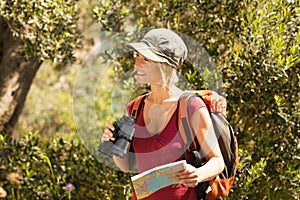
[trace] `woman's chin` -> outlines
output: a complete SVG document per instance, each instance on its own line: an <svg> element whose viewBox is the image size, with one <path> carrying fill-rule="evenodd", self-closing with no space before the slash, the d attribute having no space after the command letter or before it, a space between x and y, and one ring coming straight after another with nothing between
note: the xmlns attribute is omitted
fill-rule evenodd
<svg viewBox="0 0 300 200"><path fill-rule="evenodd" d="M147 84L148 82L141 76L136 76L136 81L140 84Z"/></svg>

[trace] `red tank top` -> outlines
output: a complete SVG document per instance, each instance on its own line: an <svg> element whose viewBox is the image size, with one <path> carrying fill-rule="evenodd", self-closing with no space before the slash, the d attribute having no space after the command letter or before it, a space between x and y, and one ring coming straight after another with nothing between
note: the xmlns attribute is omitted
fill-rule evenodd
<svg viewBox="0 0 300 200"><path fill-rule="evenodd" d="M133 141L133 147L136 157L138 173L145 171L157 166L177 161L182 159L183 149L184 143L178 131L177 124L177 109L173 114L168 123L161 133L154 135L150 134L145 126L144 117L143 119L144 102L142 108L137 118L136 127L135 133ZM173 184L157 191L142 200L159 200L163 199L176 200L196 200L196 193L194 188L190 188L186 187L181 184ZM196 110L200 108L205 106L204 102L200 98L194 97L191 101L189 108L190 118ZM128 104L127 109L130 115L133 104L134 100ZM137 200L135 193L134 192L132 200Z"/></svg>

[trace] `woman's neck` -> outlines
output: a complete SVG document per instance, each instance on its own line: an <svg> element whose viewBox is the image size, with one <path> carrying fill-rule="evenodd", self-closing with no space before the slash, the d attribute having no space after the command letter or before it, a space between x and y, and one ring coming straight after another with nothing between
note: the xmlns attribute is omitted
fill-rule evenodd
<svg viewBox="0 0 300 200"><path fill-rule="evenodd" d="M170 100L174 98L176 98L176 96L172 90L171 87L167 87L162 85L152 84L151 85L151 92L148 98L151 101L157 103L162 103L163 101Z"/></svg>

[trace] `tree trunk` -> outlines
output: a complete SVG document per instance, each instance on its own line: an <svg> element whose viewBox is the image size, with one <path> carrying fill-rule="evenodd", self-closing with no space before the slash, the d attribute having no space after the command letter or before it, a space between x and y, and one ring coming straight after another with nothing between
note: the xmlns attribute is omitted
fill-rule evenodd
<svg viewBox="0 0 300 200"><path fill-rule="evenodd" d="M21 47L21 39L12 36L12 33L8 27L7 23L3 21L0 16L0 133L10 137L12 134L13 129L16 124L24 106L25 100L33 80L39 67L40 67L41 63L37 58L33 58L26 60L22 55L20 51Z"/></svg>

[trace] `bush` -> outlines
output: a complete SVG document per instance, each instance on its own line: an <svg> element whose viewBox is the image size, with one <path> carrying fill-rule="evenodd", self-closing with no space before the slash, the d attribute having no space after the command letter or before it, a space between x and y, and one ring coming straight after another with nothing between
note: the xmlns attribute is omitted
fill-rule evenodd
<svg viewBox="0 0 300 200"><path fill-rule="evenodd" d="M228 57L229 62L225 63L223 74L229 89L227 93L230 104L229 109L229 115L232 123L240 129L239 143L244 153L240 155L248 158L242 159L241 174L238 178L238 184L235 188L235 193L239 194L238 198L285 199L297 199L299 195L299 129L300 125L299 110L299 97L300 93L299 86L299 68L300 64L299 53L300 36L299 27L299 8L291 2L262 0L257 2L246 1L242 2L250 9L240 11L242 30L235 40L232 53ZM247 180L253 179L249 185Z"/></svg>
<svg viewBox="0 0 300 200"><path fill-rule="evenodd" d="M43 142L38 138L37 133L25 132L18 142L6 139L0 134L0 188L4 189L7 193L6 199L70 199L99 199L129 199L131 194L131 186L129 180L129 174L125 174L106 166L93 157L82 144L75 144L74 142L61 139L54 139L49 142Z"/></svg>

